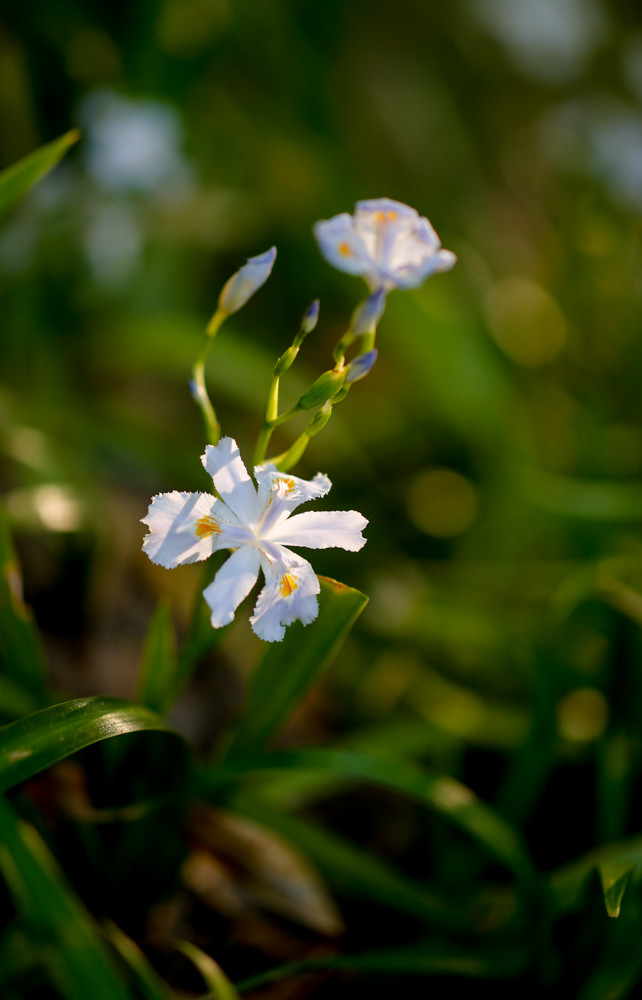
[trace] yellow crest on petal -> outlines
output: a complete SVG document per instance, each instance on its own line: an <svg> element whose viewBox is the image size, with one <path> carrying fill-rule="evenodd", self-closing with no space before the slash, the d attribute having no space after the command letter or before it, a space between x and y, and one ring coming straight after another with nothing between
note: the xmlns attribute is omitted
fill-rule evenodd
<svg viewBox="0 0 642 1000"><path fill-rule="evenodd" d="M195 533L197 537L202 538L221 533L221 529L216 520L210 516L205 516L198 519L195 526Z"/></svg>
<svg viewBox="0 0 642 1000"><path fill-rule="evenodd" d="M298 585L296 578L287 572L281 579L280 586L280 592L283 597L288 597L297 589Z"/></svg>

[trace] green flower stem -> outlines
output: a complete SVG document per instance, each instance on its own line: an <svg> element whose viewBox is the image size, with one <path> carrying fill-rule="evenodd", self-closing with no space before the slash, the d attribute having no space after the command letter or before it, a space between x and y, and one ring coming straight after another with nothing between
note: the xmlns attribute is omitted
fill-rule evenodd
<svg viewBox="0 0 642 1000"><path fill-rule="evenodd" d="M254 465L259 465L263 462L265 455L272 433L274 425L273 422L278 416L278 406L280 375L273 374L272 380L269 391L266 406L263 426L259 434L254 454Z"/></svg>
<svg viewBox="0 0 642 1000"><path fill-rule="evenodd" d="M373 349L375 345L376 334L376 330L362 335L360 349L359 347L358 355L362 355Z"/></svg>
<svg viewBox="0 0 642 1000"><path fill-rule="evenodd" d="M304 431L287 450L270 460L280 471L289 471L302 457L310 440L326 425L330 418L334 399L325 403L318 411L309 423Z"/></svg>
<svg viewBox="0 0 642 1000"><path fill-rule="evenodd" d="M258 438L254 454L254 464L259 465L264 461L267 448L274 429L293 417L300 412L300 407L296 404L280 415L276 415L278 408L278 393L279 377L274 375L266 407L266 413L263 426ZM272 419L268 418L268 412L276 414Z"/></svg>
<svg viewBox="0 0 642 1000"><path fill-rule="evenodd" d="M207 326L207 340L201 352L193 365L193 378L194 396L202 412L208 440L211 444L217 445L221 435L221 428L211 401L208 394L205 382L205 366L217 332L228 314L222 310L217 310Z"/></svg>
<svg viewBox="0 0 642 1000"><path fill-rule="evenodd" d="M304 453L310 440L310 436L305 430L287 450L269 461L273 464L281 471L289 471L300 459Z"/></svg>
<svg viewBox="0 0 642 1000"><path fill-rule="evenodd" d="M342 365L345 361L345 355L348 349L356 339L356 336L350 328L342 337L337 344L333 352L333 359L337 365Z"/></svg>

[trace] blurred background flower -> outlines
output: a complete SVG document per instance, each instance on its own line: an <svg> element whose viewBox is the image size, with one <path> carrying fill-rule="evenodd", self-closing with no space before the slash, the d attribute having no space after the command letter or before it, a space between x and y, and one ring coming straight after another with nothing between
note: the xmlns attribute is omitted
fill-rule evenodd
<svg viewBox="0 0 642 1000"><path fill-rule="evenodd" d="M164 0L156 4L67 2L63 5L13 4L0 15L0 166L78 123L84 135L76 150L0 226L0 415L0 483L18 539L28 593L45 634L57 681L70 692L133 693L146 623L159 596L170 592L180 629L203 585L197 566L163 574L140 553L140 523L150 495L175 488L199 490L203 429L187 384L223 281L265 246L278 245L278 261L270 281L218 335L208 377L221 425L248 455L259 428L273 363L292 341L307 303L321 298L321 319L282 381L283 406L290 405L327 365L364 288L361 281L327 267L314 242L311 226L367 198L391 197L427 216L459 264L413 292L392 292L378 330L378 363L313 440L296 474L330 473L336 506L361 510L370 521L368 545L357 560L339 552L320 552L314 568L370 593L371 603L324 684L293 725L289 739L323 742L377 726L414 738L413 753L457 775L522 826L543 868L566 862L585 847L639 830L641 691L639 668L642 577L642 266L642 14L636 4L598 0L459 0L433 5L411 0L396 10L359 0L319 4L214 0ZM427 831L407 809L381 810L357 794L339 800L331 814L352 836L457 890L468 877L466 865L442 865L442 829ZM205 745L237 696L234 678L250 668L257 648L242 617L196 678L208 698L188 693L175 718ZM301 428L289 424L275 434L275 451L286 447ZM508 760L526 761L508 782Z"/></svg>

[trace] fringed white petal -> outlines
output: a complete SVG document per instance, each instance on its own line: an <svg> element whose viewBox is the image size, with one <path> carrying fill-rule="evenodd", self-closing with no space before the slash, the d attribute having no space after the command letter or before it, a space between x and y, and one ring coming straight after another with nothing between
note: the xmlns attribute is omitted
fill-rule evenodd
<svg viewBox="0 0 642 1000"><path fill-rule="evenodd" d="M205 559L218 549L227 546L226 529L231 528L221 518L230 513L220 501L206 493L173 492L156 495L150 504L147 515L141 519L150 529L150 533L144 538L143 549L152 561L167 568L171 568Z"/></svg>
<svg viewBox="0 0 642 1000"><path fill-rule="evenodd" d="M331 480L324 473L317 473L312 480L305 480L289 473L280 472L271 465L256 466L254 472L258 487L258 499L261 510L277 505L278 509L290 512L300 505L311 500L323 497L331 490Z"/></svg>
<svg viewBox="0 0 642 1000"><path fill-rule="evenodd" d="M336 547L355 552L360 550L365 544L366 540L361 533L368 523L367 519L357 511L308 511L291 516L270 534L270 541L278 544L300 546L317 549Z"/></svg>
<svg viewBox="0 0 642 1000"><path fill-rule="evenodd" d="M231 622L238 606L250 592L258 578L260 563L258 550L254 546L246 545L233 552L217 573L212 583L204 590L203 595L211 610L211 625L217 629Z"/></svg>
<svg viewBox="0 0 642 1000"><path fill-rule="evenodd" d="M205 469L212 476L217 492L243 524L252 526L256 521L259 513L255 487L241 458L236 441L229 437L223 437L216 446L208 445L201 459Z"/></svg>
<svg viewBox="0 0 642 1000"><path fill-rule="evenodd" d="M285 549L279 549L279 560L266 560L264 553L260 561L267 581L259 596L250 622L256 635L266 641L282 641L287 626L299 619L303 625L310 624L318 615L318 604L317 595L320 589L320 584L311 566L307 561Z"/></svg>

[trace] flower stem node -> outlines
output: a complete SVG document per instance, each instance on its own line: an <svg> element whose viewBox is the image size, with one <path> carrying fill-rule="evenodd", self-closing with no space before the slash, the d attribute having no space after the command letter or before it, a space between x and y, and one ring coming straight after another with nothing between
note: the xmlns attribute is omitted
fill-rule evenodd
<svg viewBox="0 0 642 1000"><path fill-rule="evenodd" d="M298 402L297 407L302 410L309 409L322 405L334 397L337 392L343 387L346 377L346 369L341 370L333 369L322 374L313 384L301 397Z"/></svg>
<svg viewBox="0 0 642 1000"><path fill-rule="evenodd" d="M255 585L261 570L265 581L250 619L254 632L265 641L282 641L286 626L299 619L306 626L318 616L319 581L309 562L291 550L290 546L313 548L337 547L356 552L367 542L361 533L368 521L357 511L310 511L292 514L302 503L325 496L331 488L330 479L320 473L309 481L278 471L273 464L255 467L255 482L250 478L234 440L224 436L216 446L208 445L201 459L219 496L203 493L172 492L155 496L143 521L150 529L143 542L143 549L152 561L169 569L205 559L216 551L230 549L231 553L203 594L211 610L211 624L216 629L231 622L239 605Z"/></svg>
<svg viewBox="0 0 642 1000"><path fill-rule="evenodd" d="M271 273L276 257L276 247L272 247L264 253L250 258L225 284L219 296L218 309L226 315L232 314L240 309L265 282Z"/></svg>
<svg viewBox="0 0 642 1000"><path fill-rule="evenodd" d="M365 278L372 291L417 288L430 276L436 272L450 270L456 262L455 254L442 248L439 238L428 220L406 204L386 198L358 201L353 215L343 213L315 224L314 233L322 253L328 262L339 270Z"/></svg>

